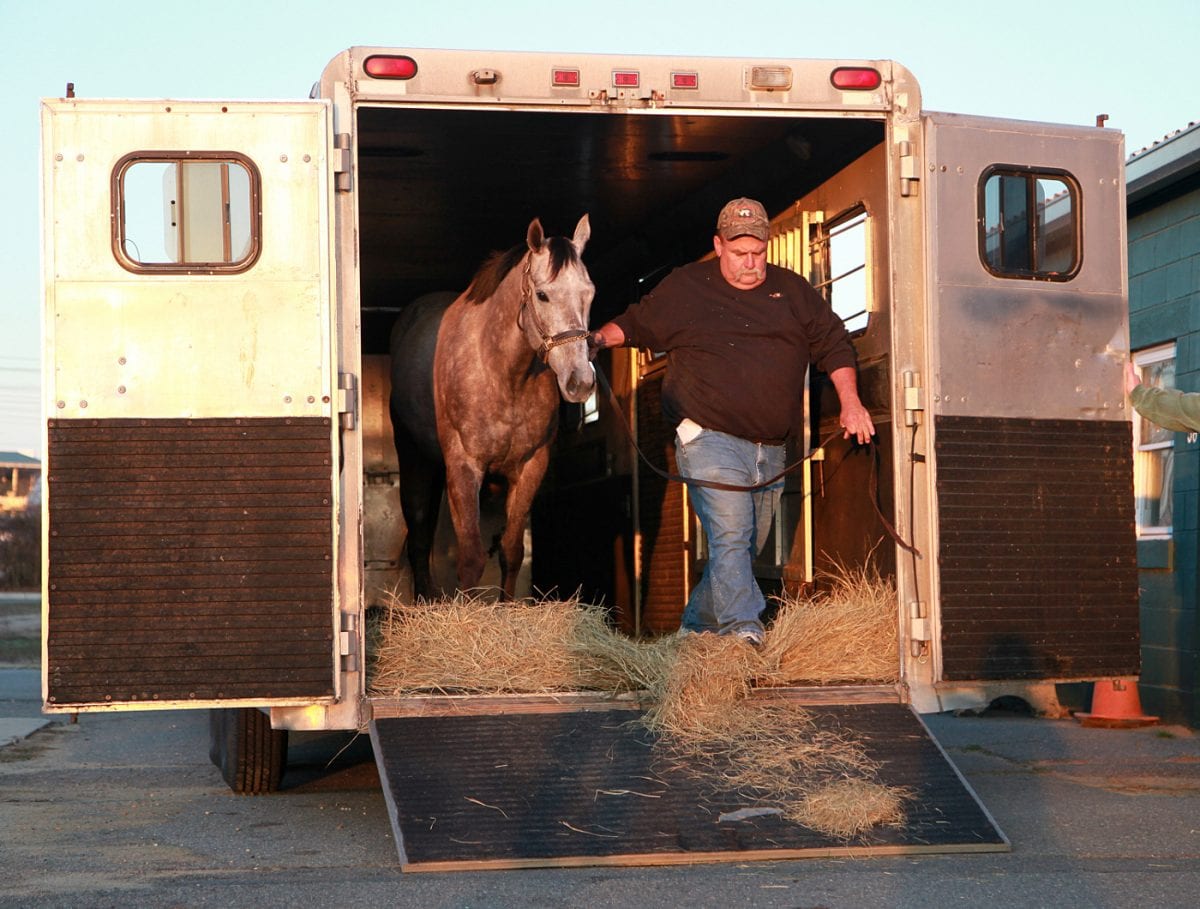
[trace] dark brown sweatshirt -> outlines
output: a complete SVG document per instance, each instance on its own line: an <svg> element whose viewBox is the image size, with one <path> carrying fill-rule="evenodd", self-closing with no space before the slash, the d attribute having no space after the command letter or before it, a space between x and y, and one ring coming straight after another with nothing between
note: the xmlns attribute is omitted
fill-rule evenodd
<svg viewBox="0 0 1200 909"><path fill-rule="evenodd" d="M626 344L669 353L669 366L663 389L663 416L673 425L687 417L702 426L761 443L780 444L801 420L804 372L811 361L828 374L839 367L856 365L855 352L841 320L803 277L785 269L768 265L765 282L750 291L732 287L721 274L717 259L677 267L649 294L613 320L625 334Z"/></svg>

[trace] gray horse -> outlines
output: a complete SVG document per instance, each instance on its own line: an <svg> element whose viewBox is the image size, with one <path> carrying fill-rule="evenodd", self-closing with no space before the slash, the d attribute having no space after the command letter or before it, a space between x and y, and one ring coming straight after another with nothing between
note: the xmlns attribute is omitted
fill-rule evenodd
<svg viewBox="0 0 1200 909"><path fill-rule="evenodd" d="M579 222L571 239L545 236L539 219L530 223L525 243L488 258L463 295L429 294L407 306L393 327L390 344L392 389L390 411L400 468L401 504L408 531L406 550L417 598L433 596L430 556L443 488L447 495L457 542L457 581L460 591L475 588L483 572L487 554L480 533L479 494L486 476L506 479L505 524L499 550L503 591L511 598L524 554L524 526L535 493L544 477L557 424L559 396L574 404L585 401L593 391L596 377L587 352L588 318L595 290L580 256L591 233L586 213Z"/></svg>

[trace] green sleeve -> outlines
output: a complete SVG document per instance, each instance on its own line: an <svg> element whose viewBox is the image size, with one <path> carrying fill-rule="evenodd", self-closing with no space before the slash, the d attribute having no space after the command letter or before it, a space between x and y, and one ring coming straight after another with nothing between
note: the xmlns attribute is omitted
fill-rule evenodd
<svg viewBox="0 0 1200 909"><path fill-rule="evenodd" d="M1200 393L1187 393L1174 389L1166 389L1142 385L1138 385L1131 393L1131 402L1139 414L1154 423L1166 429L1179 432L1193 432L1200 431Z"/></svg>

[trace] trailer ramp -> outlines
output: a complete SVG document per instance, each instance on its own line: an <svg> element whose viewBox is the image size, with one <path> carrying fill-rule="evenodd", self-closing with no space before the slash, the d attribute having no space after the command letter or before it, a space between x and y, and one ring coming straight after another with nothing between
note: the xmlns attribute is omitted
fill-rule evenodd
<svg viewBox="0 0 1200 909"><path fill-rule="evenodd" d="M639 724L637 708L562 709L540 712L375 717L370 729L403 871L432 871L600 865L645 865L901 854L1008 851L1010 843L910 706L897 703L855 703L808 708L821 725L832 724L859 737L881 767L880 782L913 791L903 826L877 828L846 841L757 810L763 806L735 792L723 792L665 759L652 734Z"/></svg>

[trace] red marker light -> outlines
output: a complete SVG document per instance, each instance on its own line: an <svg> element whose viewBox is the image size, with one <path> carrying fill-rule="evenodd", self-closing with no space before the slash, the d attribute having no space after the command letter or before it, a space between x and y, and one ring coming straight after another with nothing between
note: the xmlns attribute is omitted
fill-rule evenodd
<svg viewBox="0 0 1200 909"><path fill-rule="evenodd" d="M673 89L698 89L698 73L694 72L671 72L671 84Z"/></svg>
<svg viewBox="0 0 1200 909"><path fill-rule="evenodd" d="M613 71L612 76L612 83L614 87L625 88L635 88L639 86L640 82L640 77L638 71Z"/></svg>
<svg viewBox="0 0 1200 909"><path fill-rule="evenodd" d="M406 56L380 55L372 55L364 60L363 67L365 72L371 77L381 79L396 79L405 80L413 78L417 72L417 63L413 58Z"/></svg>
<svg viewBox="0 0 1200 909"><path fill-rule="evenodd" d="M581 82L580 71L577 69L557 68L552 71L552 85L556 87L579 87Z"/></svg>
<svg viewBox="0 0 1200 909"><path fill-rule="evenodd" d="M839 67L831 72L831 83L837 88L844 90L873 90L879 87L882 81L882 75L874 68L856 67Z"/></svg>

